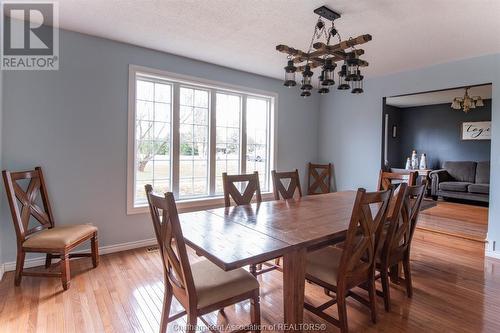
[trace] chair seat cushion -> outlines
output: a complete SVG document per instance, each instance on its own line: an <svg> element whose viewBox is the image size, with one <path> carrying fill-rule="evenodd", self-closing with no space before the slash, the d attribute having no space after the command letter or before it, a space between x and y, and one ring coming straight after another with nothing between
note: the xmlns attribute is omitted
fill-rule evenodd
<svg viewBox="0 0 500 333"><path fill-rule="evenodd" d="M324 248L317 251L310 252L307 256L306 269L306 275L310 276L325 282L331 285L336 286L337 283L338 269L343 251L343 249L336 247L330 246Z"/></svg>
<svg viewBox="0 0 500 333"><path fill-rule="evenodd" d="M439 189L445 191L465 192L469 191L468 190L468 186L472 184L468 182L463 182L454 181L450 182L445 182L439 183Z"/></svg>
<svg viewBox="0 0 500 333"><path fill-rule="evenodd" d="M97 232L97 227L90 225L67 225L65 226L59 226L49 229L43 230L34 234L24 241L23 248L52 249L62 249L81 240L91 235L95 232Z"/></svg>
<svg viewBox="0 0 500 333"><path fill-rule="evenodd" d="M250 273L242 268L229 271L225 271L220 268L208 260L202 260L191 265L192 273L198 300L197 308L201 309L219 302L251 291L259 288L259 284L256 278Z"/></svg>
<svg viewBox="0 0 500 333"><path fill-rule="evenodd" d="M472 193L485 194L489 194L489 184L472 184L468 186L468 192Z"/></svg>

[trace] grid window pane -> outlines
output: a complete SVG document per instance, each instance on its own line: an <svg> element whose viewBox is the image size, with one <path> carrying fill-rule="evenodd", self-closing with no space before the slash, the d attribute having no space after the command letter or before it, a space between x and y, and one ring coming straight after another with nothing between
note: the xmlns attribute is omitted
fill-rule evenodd
<svg viewBox="0 0 500 333"><path fill-rule="evenodd" d="M216 98L216 166L215 193L219 194L223 193L221 174L225 171L229 174L236 174L240 173L240 148L241 142L240 138L241 128L241 97L236 95L217 93Z"/></svg>
<svg viewBox="0 0 500 333"><path fill-rule="evenodd" d="M171 114L171 105L166 103L154 103L154 120L157 122L164 122L169 123L172 121L170 120Z"/></svg>
<svg viewBox="0 0 500 333"><path fill-rule="evenodd" d="M171 81L167 78L162 78L136 73L134 111L135 111L134 142L133 188L131 190L134 207L145 206L147 202L144 188L145 184L151 184L156 192L175 192L177 199L183 200L222 195L222 173L240 174L244 166L247 174L258 170L262 191L270 191L271 131L271 114L272 98L255 96L244 93L226 91L222 88L205 88L200 85ZM178 116L178 128L173 128L173 115ZM174 135L177 143L177 147L172 146ZM213 114L215 122L210 119ZM242 132L246 135L243 141ZM216 101L211 102L212 96ZM175 151L178 155L172 156ZM212 105L216 110L211 110Z"/></svg>
<svg viewBox="0 0 500 333"><path fill-rule="evenodd" d="M137 79L136 102L135 135L135 164L134 177L135 181L134 186L134 206L142 205L147 202L145 192L144 185L149 184L154 185L155 191L162 192L171 191L171 151L170 147L171 137L171 121L172 109L170 101L172 88L170 84L160 83Z"/></svg>
<svg viewBox="0 0 500 333"><path fill-rule="evenodd" d="M142 80L138 80L137 83L136 95L138 100L142 100L153 101L154 99L154 83L152 82L144 81Z"/></svg>
<svg viewBox="0 0 500 333"><path fill-rule="evenodd" d="M179 130L180 136L180 146L179 191L179 196L181 199L208 195L208 190L209 174L208 170L209 160L209 130L208 126L209 112L209 96L208 91L204 90L186 87L180 87L180 126Z"/></svg>
<svg viewBox="0 0 500 333"><path fill-rule="evenodd" d="M257 171L259 174L259 178L262 191L269 191L269 159L270 155L269 134L269 118L270 112L268 100L251 97L247 97L247 107L246 120L247 126L246 130L247 134L246 163L246 167L247 173Z"/></svg>

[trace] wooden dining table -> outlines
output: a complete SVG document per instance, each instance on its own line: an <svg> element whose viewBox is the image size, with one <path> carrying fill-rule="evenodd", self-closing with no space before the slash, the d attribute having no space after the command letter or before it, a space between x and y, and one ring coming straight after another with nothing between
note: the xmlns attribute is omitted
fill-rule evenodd
<svg viewBox="0 0 500 333"><path fill-rule="evenodd" d="M230 207L180 214L181 226L186 243L199 254L204 256L225 271L260 263L279 257L283 257L283 276L284 332L300 331L303 323L303 313L306 259L307 252L338 242L344 239L348 226L356 194L354 190L305 197L283 201L269 201L256 204Z"/></svg>

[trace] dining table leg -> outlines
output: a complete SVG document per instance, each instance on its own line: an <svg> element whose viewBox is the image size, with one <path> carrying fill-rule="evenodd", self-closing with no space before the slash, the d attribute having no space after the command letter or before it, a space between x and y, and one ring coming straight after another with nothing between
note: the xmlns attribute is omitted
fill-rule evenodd
<svg viewBox="0 0 500 333"><path fill-rule="evenodd" d="M284 315L284 321L285 327L284 332L300 332L300 326L303 322L304 301L305 279L306 249L298 249L284 254L283 259L283 293Z"/></svg>

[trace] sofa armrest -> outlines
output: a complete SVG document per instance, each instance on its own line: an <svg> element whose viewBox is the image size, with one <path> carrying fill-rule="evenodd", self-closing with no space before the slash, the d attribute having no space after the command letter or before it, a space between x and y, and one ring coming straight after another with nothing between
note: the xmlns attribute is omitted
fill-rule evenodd
<svg viewBox="0 0 500 333"><path fill-rule="evenodd" d="M440 170L435 170L431 172L430 172L429 176L431 179L431 195L433 196L437 196L439 185L440 182L449 181L453 180L453 179L448 172L444 169L438 169Z"/></svg>

